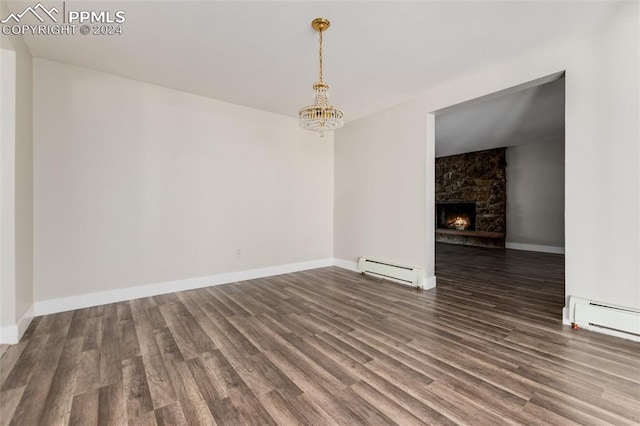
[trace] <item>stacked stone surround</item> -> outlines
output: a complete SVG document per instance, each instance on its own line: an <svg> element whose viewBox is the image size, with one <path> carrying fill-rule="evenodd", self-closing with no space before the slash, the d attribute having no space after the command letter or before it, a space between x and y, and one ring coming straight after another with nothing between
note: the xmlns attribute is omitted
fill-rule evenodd
<svg viewBox="0 0 640 426"><path fill-rule="evenodd" d="M435 202L476 202L476 231L482 231L506 233L506 148L499 148L490 150L474 152L451 156L437 158L435 162ZM436 234L436 241L477 246L492 247L504 247L505 238L488 238L471 236L449 235Z"/></svg>

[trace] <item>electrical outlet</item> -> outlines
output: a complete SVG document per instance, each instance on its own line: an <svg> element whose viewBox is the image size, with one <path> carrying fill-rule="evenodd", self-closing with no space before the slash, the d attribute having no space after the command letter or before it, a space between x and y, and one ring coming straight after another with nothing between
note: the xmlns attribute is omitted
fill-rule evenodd
<svg viewBox="0 0 640 426"><path fill-rule="evenodd" d="M238 249L236 251L236 257L240 257L241 255L241 251L242 250Z"/></svg>

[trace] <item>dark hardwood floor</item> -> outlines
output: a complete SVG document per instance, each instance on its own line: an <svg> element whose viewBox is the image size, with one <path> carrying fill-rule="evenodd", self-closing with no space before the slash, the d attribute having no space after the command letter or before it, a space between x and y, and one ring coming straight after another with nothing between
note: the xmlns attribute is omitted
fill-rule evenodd
<svg viewBox="0 0 640 426"><path fill-rule="evenodd" d="M640 420L640 344L561 325L564 264L563 256L445 245L437 246L438 289L422 292L369 278L337 268L327 268L141 299L35 318L21 342L10 347L0 361L0 424L28 425L97 424L187 425L208 424L401 424L594 424L637 425Z"/></svg>

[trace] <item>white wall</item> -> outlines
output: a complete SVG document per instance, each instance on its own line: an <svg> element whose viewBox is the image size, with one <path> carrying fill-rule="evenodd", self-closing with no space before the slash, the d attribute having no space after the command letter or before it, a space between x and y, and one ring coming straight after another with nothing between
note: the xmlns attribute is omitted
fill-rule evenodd
<svg viewBox="0 0 640 426"><path fill-rule="evenodd" d="M507 206L506 211L507 225L506 248L532 248L552 250L554 248L558 250L564 248L564 193L565 189L564 174L564 138L560 134L556 140L552 139L539 142L509 147L506 150L506 158Z"/></svg>
<svg viewBox="0 0 640 426"><path fill-rule="evenodd" d="M1 296L0 307L0 342L15 342L25 329L32 317L33 299L33 167L32 56L20 36L7 36L1 35L2 54L0 58L2 75L0 83L1 113L1 184L0 238L1 242L0 283ZM5 3L0 3L0 16L6 16L7 11Z"/></svg>
<svg viewBox="0 0 640 426"><path fill-rule="evenodd" d="M426 120L426 133L418 130L428 113L561 71L566 70L566 183L565 214L573 220L566 222L566 294L580 296L599 301L640 308L640 290L638 261L640 257L639 234L639 118L638 17L631 17L629 21L582 39L566 44L558 44L483 70L471 70L469 74L432 89L411 102L349 124L336 134L336 207L336 256L349 261L365 253L382 257L399 257L415 263L426 252L423 264L433 265L434 234L429 228L423 229L424 218L432 214L434 181L430 171L426 184L419 176L402 178L404 172L413 175L412 167L427 171L433 164L425 153L432 149L434 129L431 117ZM630 221L609 221L610 210L605 200L625 212ZM397 192L414 195L411 202L398 204ZM415 228L415 235L396 234L397 229ZM375 188L356 192L352 180L360 186L369 185ZM379 183L380 173L392 177L390 183ZM384 236L374 237L380 228L392 227ZM362 162L374 162L376 167L363 167ZM406 171L396 165L406 163ZM379 132L370 128L378 123Z"/></svg>
<svg viewBox="0 0 640 426"><path fill-rule="evenodd" d="M143 285L333 257L333 135L323 138L299 128L295 119L37 58L34 73L35 97L35 301L39 301Z"/></svg>

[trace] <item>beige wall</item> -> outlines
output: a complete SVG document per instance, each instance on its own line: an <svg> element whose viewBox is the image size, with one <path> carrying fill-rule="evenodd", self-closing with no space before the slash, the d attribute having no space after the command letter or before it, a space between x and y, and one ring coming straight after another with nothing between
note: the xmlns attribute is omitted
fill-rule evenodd
<svg viewBox="0 0 640 426"><path fill-rule="evenodd" d="M294 119L46 60L36 59L34 74L35 96L35 295L37 301L256 268L331 258L333 245L333 135L323 138L298 128Z"/></svg>
<svg viewBox="0 0 640 426"><path fill-rule="evenodd" d="M20 37L12 41L16 51L16 113L15 182L16 186L15 199L16 267L16 319L20 319L33 303L33 159L33 124L32 57Z"/></svg>
<svg viewBox="0 0 640 426"><path fill-rule="evenodd" d="M0 274L1 302L0 327L2 327L2 340L5 340L5 335L18 333L17 328L26 326L31 318L23 318L30 315L33 302L33 160L32 85L32 57L20 36L2 36L2 78L0 90L2 101L2 132L1 137L2 197L0 239L2 240ZM0 15L5 16L7 12L6 5L0 2Z"/></svg>
<svg viewBox="0 0 640 426"><path fill-rule="evenodd" d="M401 177L405 173L413 174L415 169L426 170L432 164L429 151L433 146L434 127L431 118L426 119L426 132L417 128L425 120L420 118L433 111L566 70L566 136L565 215L572 218L565 226L566 272L566 294L619 305L640 308L640 273L638 262L640 257L639 128L639 27L637 17L631 17L629 21L576 41L533 52L487 69L471 70L469 74L429 90L414 101L348 124L336 134L336 186L335 190L336 256L350 261L363 254L403 259L417 263L424 252L427 272L435 261L431 251L434 245L433 222L433 175L429 171L427 179ZM604 199L616 206L633 220L613 222L605 221L611 212ZM399 203L399 194L414 194L411 202ZM407 229L415 229L415 235L408 235ZM392 180L381 182L380 175Z"/></svg>
<svg viewBox="0 0 640 426"><path fill-rule="evenodd" d="M363 256L392 261L420 268L425 268L426 247L425 242L426 225L425 206L427 145L425 138L427 114L409 103L350 123L336 133L335 156L335 204L334 257L354 263L358 257ZM431 161L429 171L435 170Z"/></svg>
<svg viewBox="0 0 640 426"><path fill-rule="evenodd" d="M511 244L523 244L564 248L564 194L565 190L564 179L564 146L563 135L559 135L557 139L509 147L506 151L507 211L507 234L506 238L507 248Z"/></svg>
<svg viewBox="0 0 640 426"><path fill-rule="evenodd" d="M2 344L13 339L4 335L10 333L6 327L12 327L16 325L15 272L15 94L16 90L15 69L15 51L6 48L8 43L3 37L3 46L0 51L0 198L0 325L2 332Z"/></svg>

